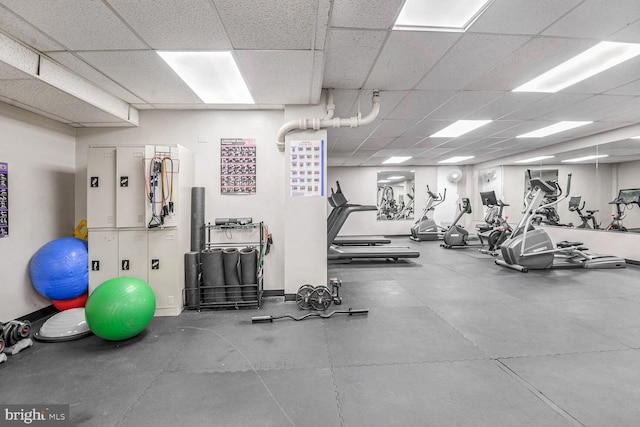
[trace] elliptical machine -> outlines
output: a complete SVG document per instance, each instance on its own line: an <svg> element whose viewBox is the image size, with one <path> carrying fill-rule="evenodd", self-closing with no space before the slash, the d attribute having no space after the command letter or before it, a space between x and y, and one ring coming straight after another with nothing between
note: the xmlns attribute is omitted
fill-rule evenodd
<svg viewBox="0 0 640 427"><path fill-rule="evenodd" d="M581 220L581 224L576 226L575 228L588 228L599 229L600 227L595 218L594 213L599 212L599 210L585 210L586 214L582 214L585 206L585 202L581 202L581 196L572 196L569 201L568 211L572 212L576 212L579 216ZM591 221L592 225L589 224Z"/></svg>
<svg viewBox="0 0 640 427"><path fill-rule="evenodd" d="M459 206L460 211L451 225L443 235L443 239L444 243L440 245L442 248L451 249L457 247L469 247L468 241L469 233L466 229L458 224L463 215L472 213L472 210L469 198L462 198L462 202Z"/></svg>
<svg viewBox="0 0 640 427"><path fill-rule="evenodd" d="M496 264L523 272L527 272L531 269L571 268L624 268L626 264L625 260L614 256L590 254L581 242L562 241L554 245L546 231L541 228L533 228L532 224L537 217L541 216L540 209L553 207L569 195L572 174L568 174L566 194L561 197L562 192L557 182L553 181L549 182L536 178L530 179L531 194L522 218L513 231L511 237L504 242L501 247L502 259L495 260ZM545 204L543 200L552 200Z"/></svg>
<svg viewBox="0 0 640 427"><path fill-rule="evenodd" d="M428 195L426 203L420 218L411 228L411 234L410 239L416 241L433 241L442 238L443 234L447 228L437 225L434 220L428 217L430 211L435 210L435 207L444 202L446 197L446 187L443 194L438 193L437 195L431 191L427 184L427 193Z"/></svg>

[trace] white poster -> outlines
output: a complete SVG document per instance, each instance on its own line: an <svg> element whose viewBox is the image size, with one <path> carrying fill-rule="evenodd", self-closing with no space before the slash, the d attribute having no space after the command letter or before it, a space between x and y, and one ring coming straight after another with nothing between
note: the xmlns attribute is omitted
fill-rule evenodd
<svg viewBox="0 0 640 427"><path fill-rule="evenodd" d="M299 140L290 142L290 185L292 197L317 196L324 196L324 140Z"/></svg>

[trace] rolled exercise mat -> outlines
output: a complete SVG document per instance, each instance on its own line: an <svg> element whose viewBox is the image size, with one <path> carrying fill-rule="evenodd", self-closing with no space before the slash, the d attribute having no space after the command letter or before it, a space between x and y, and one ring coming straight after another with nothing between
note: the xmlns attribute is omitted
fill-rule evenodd
<svg viewBox="0 0 640 427"><path fill-rule="evenodd" d="M199 295L200 291L199 286L199 252L197 251L186 252L184 256L185 278L185 307L197 307L199 302Z"/></svg>
<svg viewBox="0 0 640 427"><path fill-rule="evenodd" d="M240 279L238 270L239 268L239 252L237 248L227 248L223 250L224 264L224 274L226 289L226 296L228 301L242 301L242 296L240 284Z"/></svg>
<svg viewBox="0 0 640 427"><path fill-rule="evenodd" d="M192 187L191 198L191 251L202 251L205 247L205 187Z"/></svg>
<svg viewBox="0 0 640 427"><path fill-rule="evenodd" d="M204 303L219 302L226 302L225 276L224 271L223 252L223 248L212 248L201 252L201 258L202 280L203 284L202 289L202 297Z"/></svg>
<svg viewBox="0 0 640 427"><path fill-rule="evenodd" d="M242 285L242 296L244 301L255 301L258 297L257 292L258 288L257 275L257 260L256 256L257 252L255 247L247 247L240 250L241 281Z"/></svg>

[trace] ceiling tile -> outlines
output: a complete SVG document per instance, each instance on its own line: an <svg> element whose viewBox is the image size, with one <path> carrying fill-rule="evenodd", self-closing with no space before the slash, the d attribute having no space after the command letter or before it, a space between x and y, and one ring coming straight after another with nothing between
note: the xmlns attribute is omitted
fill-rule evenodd
<svg viewBox="0 0 640 427"><path fill-rule="evenodd" d="M403 0L369 0L365 1L343 0L334 0L331 25L334 27L353 28L385 29L390 29L393 25Z"/></svg>
<svg viewBox="0 0 640 427"><path fill-rule="evenodd" d="M496 61L495 65L482 74L478 76L468 85L467 89L474 90L512 90L574 56L593 46L595 42L591 40L567 39L551 37L533 37L524 44L500 60Z"/></svg>
<svg viewBox="0 0 640 427"><path fill-rule="evenodd" d="M12 35L16 38L20 40L25 44L39 51L52 50L58 50L63 49L63 47L31 25L26 21L16 15L0 3L0 28L5 32Z"/></svg>
<svg viewBox="0 0 640 427"><path fill-rule="evenodd" d="M209 50L216 50L231 49L231 45L221 21L211 2L207 0L190 0L186 2L177 2L173 0L107 0L116 11L137 33L151 48L162 50L192 50L196 49Z"/></svg>
<svg viewBox="0 0 640 427"><path fill-rule="evenodd" d="M79 55L89 64L103 71L106 76L136 96L149 103L198 103L202 102L175 73L160 57L155 51L114 51L112 52L83 52Z"/></svg>
<svg viewBox="0 0 640 427"><path fill-rule="evenodd" d="M119 97L129 103L142 103L143 101L113 81L85 62L80 58L69 52L50 52L46 55L51 58L68 69L98 86L103 88L115 96Z"/></svg>
<svg viewBox="0 0 640 427"><path fill-rule="evenodd" d="M515 92L507 92L500 97L483 106L469 114L464 118L471 119L481 119L489 117L494 120L498 120L505 116L512 114L521 109L547 96L548 94Z"/></svg>
<svg viewBox="0 0 640 427"><path fill-rule="evenodd" d="M637 81L639 77L638 71L640 68L640 57L636 57L612 68L566 88L562 91L568 93L599 94L608 92L618 87Z"/></svg>
<svg viewBox="0 0 640 427"><path fill-rule="evenodd" d="M423 91L415 90L407 93L406 95L388 117L392 119L421 119L431 114L436 110L441 107L457 93L456 91Z"/></svg>
<svg viewBox="0 0 640 427"><path fill-rule="evenodd" d="M556 94L551 94L539 100L529 104L518 110L501 118L503 119L510 120L531 120L543 115L547 115L551 112L562 108L588 98L591 95L580 94L576 94L554 93ZM558 121L563 119L559 117L557 121Z"/></svg>
<svg viewBox="0 0 640 427"><path fill-rule="evenodd" d="M41 31L69 49L84 50L131 49L139 49L147 47L102 1L72 0L64 0L49 2L37 0L2 0L2 3L14 13L26 19Z"/></svg>
<svg viewBox="0 0 640 427"><path fill-rule="evenodd" d="M295 51L291 50L281 51L272 50L266 51L254 51L242 50L235 53L239 68L253 96L256 103L309 104L310 100L312 73L314 62L313 51Z"/></svg>
<svg viewBox="0 0 640 427"><path fill-rule="evenodd" d="M385 119L374 131L371 136L374 137L381 138L392 137L390 138L398 137L404 134L404 132L414 126L418 122L415 119L411 120L393 120Z"/></svg>
<svg viewBox="0 0 640 427"><path fill-rule="evenodd" d="M528 41L530 37L505 35L475 34L465 34L447 54L426 76L416 87L416 89L431 90L462 90L484 73L493 68L496 63L504 58Z"/></svg>
<svg viewBox="0 0 640 427"><path fill-rule="evenodd" d="M383 90L406 90L414 88L421 79L442 57L456 42L460 37L460 33L424 32L392 31L376 62L366 83L365 87L372 89L377 88Z"/></svg>
<svg viewBox="0 0 640 427"><path fill-rule="evenodd" d="M357 89L361 88L382 46L386 36L386 32L380 31L352 30L330 29L328 36L325 72L323 87L341 89ZM372 89L390 89L383 87L376 87Z"/></svg>
<svg viewBox="0 0 640 427"><path fill-rule="evenodd" d="M331 11L332 4L332 0L318 0L318 7L316 21L315 38L314 49L317 50L324 51L325 47L326 40L329 28L329 23Z"/></svg>
<svg viewBox="0 0 640 427"><path fill-rule="evenodd" d="M466 118L466 116L497 99L503 96L505 92L491 91L459 91L454 97L450 99L439 108L426 117L430 120L457 120ZM483 119L493 119L493 117L483 117Z"/></svg>
<svg viewBox="0 0 640 427"><path fill-rule="evenodd" d="M285 1L257 0L248 3L235 0L213 0L233 47L237 49L259 50L263 49L288 50L301 50L314 48L313 40L315 35L317 8L317 0L289 0Z"/></svg>
<svg viewBox="0 0 640 427"><path fill-rule="evenodd" d="M511 34L527 34L534 35L539 33L577 5L583 0L537 0L533 2L529 0L509 0L505 1L494 1L490 6L473 24L468 30L468 32L502 33Z"/></svg>
<svg viewBox="0 0 640 427"><path fill-rule="evenodd" d="M556 121L563 120L597 120L601 117L600 112L618 104L623 103L632 99L631 97L616 95L595 95L572 104L568 105L563 108L559 108L549 113L538 116L537 119L542 120Z"/></svg>
<svg viewBox="0 0 640 427"><path fill-rule="evenodd" d="M602 40L626 27L631 22L637 21L640 17L640 3L636 0L618 0L613 2L609 1L595 0L586 0L543 32L544 35L549 35L565 37L572 37L576 38L580 37L589 38L596 40Z"/></svg>

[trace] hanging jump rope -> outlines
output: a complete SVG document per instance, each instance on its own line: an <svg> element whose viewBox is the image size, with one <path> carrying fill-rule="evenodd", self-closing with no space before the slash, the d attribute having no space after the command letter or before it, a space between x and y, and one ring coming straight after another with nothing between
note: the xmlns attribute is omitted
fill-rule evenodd
<svg viewBox="0 0 640 427"><path fill-rule="evenodd" d="M168 216L174 214L174 184L173 182L174 168L173 158L169 157L154 156L150 161L148 171L144 163L145 192L151 206L151 218L148 224L148 228L155 228L164 225L164 219ZM160 203L160 210L156 207ZM157 200L159 195L160 201ZM160 186L160 191L157 190Z"/></svg>

